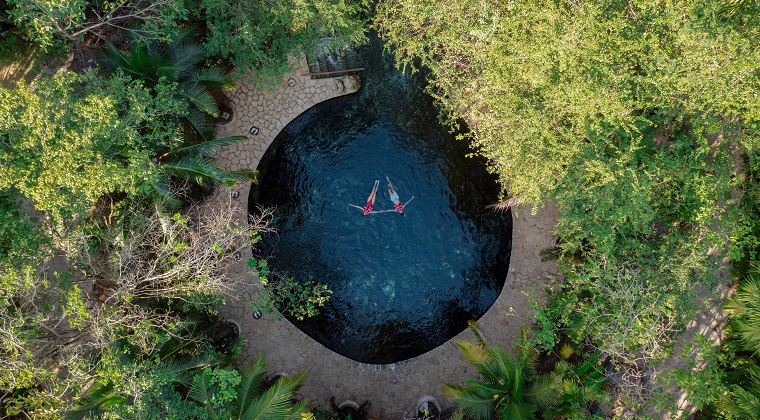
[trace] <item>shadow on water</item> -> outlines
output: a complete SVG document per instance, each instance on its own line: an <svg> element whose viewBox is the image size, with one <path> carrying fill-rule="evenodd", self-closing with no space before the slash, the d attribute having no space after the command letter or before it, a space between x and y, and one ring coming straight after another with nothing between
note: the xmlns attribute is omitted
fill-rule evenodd
<svg viewBox="0 0 760 420"><path fill-rule="evenodd" d="M272 224L280 233L266 237L259 248L274 269L302 279L312 278L328 285L335 293L318 317L302 321L290 320L300 329L329 348L355 360L370 363L390 363L414 357L440 345L466 328L467 319L478 319L498 297L507 274L511 245L511 215L491 213L483 207L496 201L500 189L481 159L466 157L470 152L465 141L458 141L439 121L430 97L422 93L421 77L410 77L394 69L392 58L383 55L382 44L376 39L356 52L364 68L362 90L357 94L322 103L302 114L281 132L260 162L260 184L252 187L249 209L259 205L277 207ZM348 204L363 205L376 178L382 182L374 209L392 209L384 177L389 176L404 202L414 196L404 215L389 212L366 216Z"/></svg>

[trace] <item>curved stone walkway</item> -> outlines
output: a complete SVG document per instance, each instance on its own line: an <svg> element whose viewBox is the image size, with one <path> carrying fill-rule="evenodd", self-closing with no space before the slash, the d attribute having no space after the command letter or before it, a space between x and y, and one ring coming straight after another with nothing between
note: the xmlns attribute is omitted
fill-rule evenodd
<svg viewBox="0 0 760 420"><path fill-rule="evenodd" d="M265 354L271 372L310 371L301 395L315 403L327 404L332 395L339 401L351 399L360 403L369 399L376 413L387 419L403 419L405 412L411 413L419 396L434 395L444 408L452 404L442 393L442 383L463 383L465 379L476 377L476 371L464 361L452 340L425 354L403 362L388 365L370 365L356 362L326 348L303 333L286 320L276 321L276 315L267 315L255 321L247 303L256 290L256 280L249 274L244 262L250 255L243 256L238 264L230 270L247 285L237 296L230 298L219 314L223 317L236 320L248 342L243 350L242 359L245 362L254 360L259 354ZM296 74L286 77L284 82L271 93L258 92L250 86L240 83L235 91L229 93L230 104L234 111L233 121L217 128L216 137L246 134L249 140L234 144L221 151L216 161L226 169L255 168L266 149L284 126L303 112L318 103L356 90L349 78L313 80L299 75L307 70L304 59ZM531 209L522 207L513 212L513 239L510 273L497 301L479 321L479 327L488 342L513 349L520 335L520 327L530 325L530 313L526 292L533 290L539 296L543 295L543 287L551 277L557 275L557 265L553 262L541 263L538 252L553 244L557 212L551 205L538 210L537 215L531 215ZM240 197L233 201L246 210L250 185L238 185L236 188ZM210 205L232 190L220 187ZM455 338L472 339L472 333L465 331ZM253 125L260 129L256 136L248 132ZM297 82L292 87L286 82L290 76Z"/></svg>

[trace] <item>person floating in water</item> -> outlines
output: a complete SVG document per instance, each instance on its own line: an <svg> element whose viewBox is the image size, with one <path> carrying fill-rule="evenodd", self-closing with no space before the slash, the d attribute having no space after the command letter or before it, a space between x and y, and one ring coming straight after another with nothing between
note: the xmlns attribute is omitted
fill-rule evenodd
<svg viewBox="0 0 760 420"><path fill-rule="evenodd" d="M390 181L388 176L386 176L388 183L390 200L393 202L395 210L402 215L404 214L404 205L402 205L399 199L399 196L397 191Z"/></svg>
<svg viewBox="0 0 760 420"><path fill-rule="evenodd" d="M395 209L393 210L372 210L376 199L377 191L379 187L379 180L376 180L374 185L367 199L366 203L363 207L353 204L349 204L349 206L362 210L364 216L371 214L390 212L397 212L403 215L405 207L414 199L413 195L406 203L402 204L400 203L398 194L395 188L391 183L388 177L385 178L388 179L390 199L393 201Z"/></svg>
<svg viewBox="0 0 760 420"><path fill-rule="evenodd" d="M363 215L365 216L370 213L371 213L376 199L376 195L379 187L379 180L376 180L372 190L369 195L366 203L363 208Z"/></svg>

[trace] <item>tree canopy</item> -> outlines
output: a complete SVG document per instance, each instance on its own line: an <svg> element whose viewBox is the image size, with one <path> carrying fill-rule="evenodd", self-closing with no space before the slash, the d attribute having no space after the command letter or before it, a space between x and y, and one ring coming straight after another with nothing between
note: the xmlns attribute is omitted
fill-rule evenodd
<svg viewBox="0 0 760 420"><path fill-rule="evenodd" d="M14 89L0 88L0 113L6 116L0 123L0 188L16 188L26 197L33 200L37 209L50 212L56 221L66 221L75 216L86 216L99 197L115 191L135 192L141 185L150 181L156 174L153 152L160 147L167 147L177 140L176 134L179 103L173 96L174 87L169 84L157 85L155 96L140 83L119 75L108 80L92 75L79 75L65 71L51 78L42 78L29 85L22 82Z"/></svg>
<svg viewBox="0 0 760 420"><path fill-rule="evenodd" d="M303 53L309 53L326 38L333 47L345 46L350 42L362 43L365 39L365 20L369 9L365 0L280 0L269 2L238 0L203 0L201 4L205 11L208 30L206 46L210 53L228 59L237 69L237 76L256 82L261 87L276 83L288 69L288 55L298 56Z"/></svg>

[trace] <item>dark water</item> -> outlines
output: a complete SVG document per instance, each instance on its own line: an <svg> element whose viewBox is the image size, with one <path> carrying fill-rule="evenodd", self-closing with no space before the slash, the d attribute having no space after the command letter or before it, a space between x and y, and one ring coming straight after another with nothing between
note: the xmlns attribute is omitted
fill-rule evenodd
<svg viewBox="0 0 760 420"><path fill-rule="evenodd" d="M277 206L273 225L280 233L266 237L259 249L272 268L302 279L310 277L328 285L335 292L320 316L300 322L290 319L297 327L327 347L354 360L371 363L390 363L414 357L438 346L466 328L467 319L478 319L497 298L507 274L511 243L511 214L495 214L483 208L497 200L498 186L481 159L466 157L470 151L465 141L459 141L440 124L430 98L422 92L421 77L409 77L394 69L390 57L383 57L381 44L376 41L356 51L367 71L362 73L363 88L358 94L324 103L312 108L285 127L260 162L260 187L253 186L249 205ZM392 209L384 177L389 176L404 203L414 195L403 216L396 213L371 214L365 217L348 203L363 205L376 178L382 181L374 209Z"/></svg>

